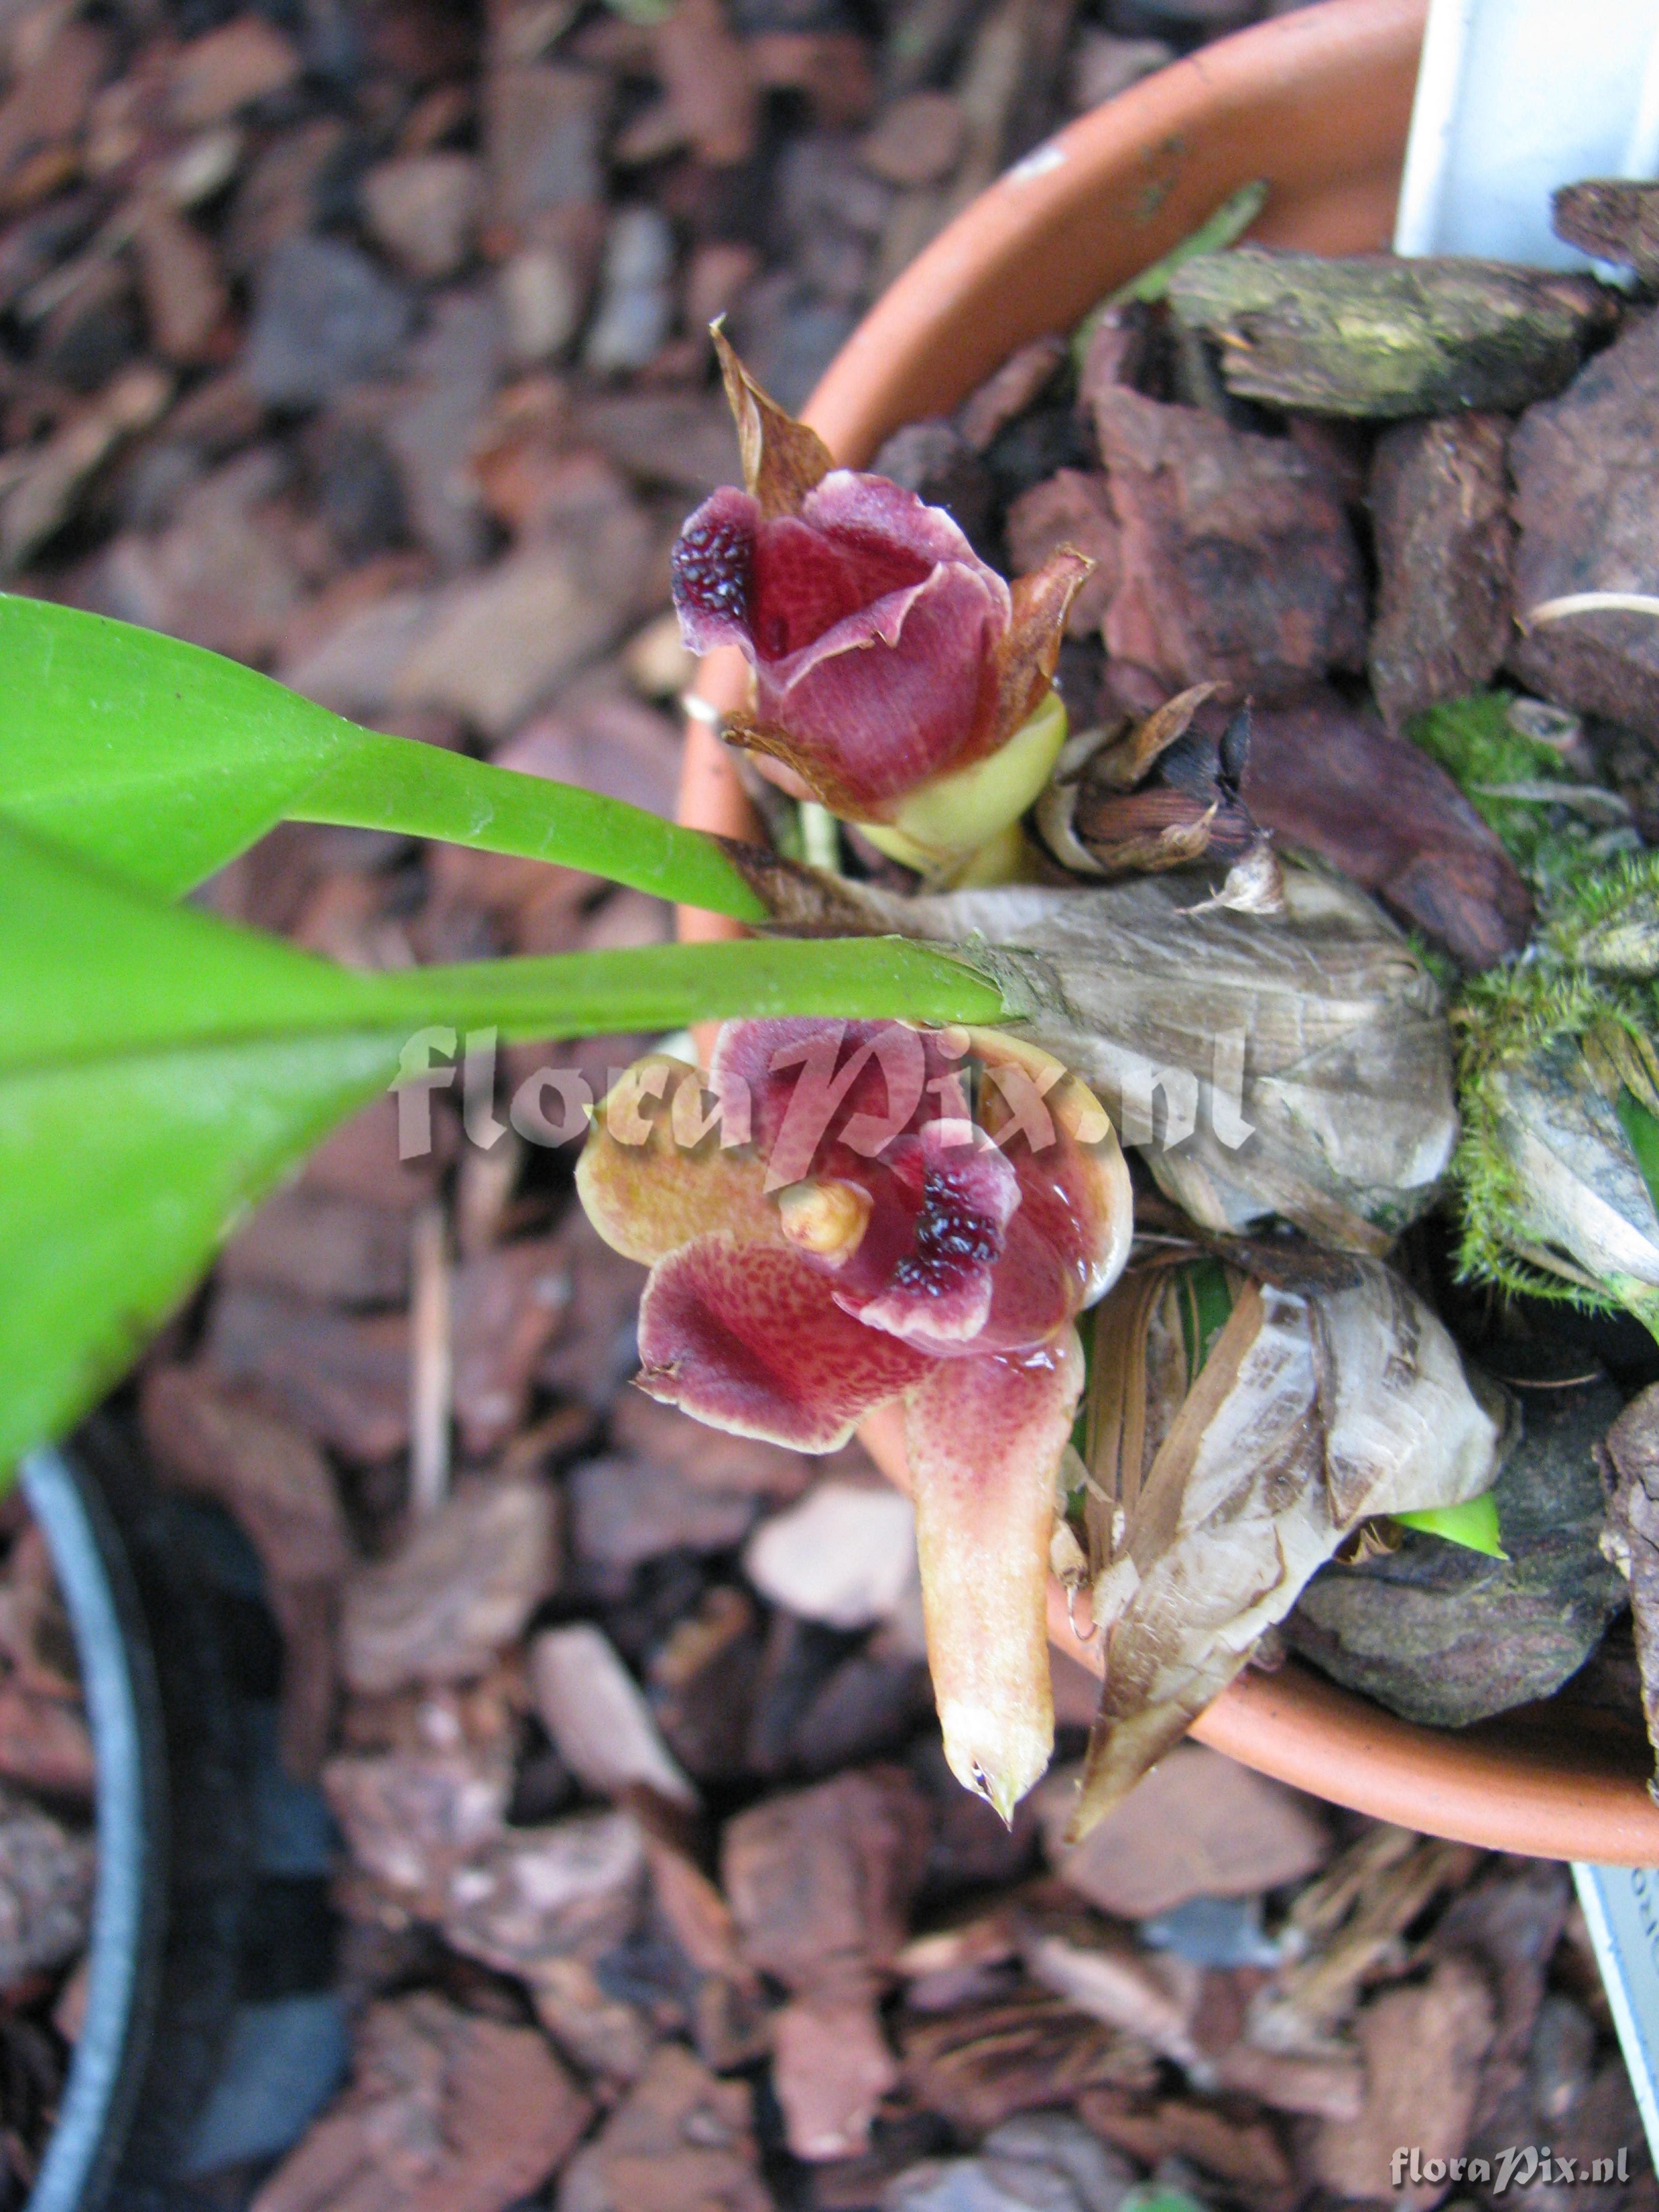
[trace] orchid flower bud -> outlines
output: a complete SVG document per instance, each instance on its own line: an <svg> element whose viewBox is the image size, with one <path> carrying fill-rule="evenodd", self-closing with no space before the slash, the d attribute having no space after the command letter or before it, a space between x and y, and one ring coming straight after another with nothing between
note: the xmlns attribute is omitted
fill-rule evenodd
<svg viewBox="0 0 1659 2212"><path fill-rule="evenodd" d="M863 825L894 855L933 872L949 872L1015 821L1042 790L1066 737L1066 716L1050 687L1069 601L1092 564L1069 547L1012 586L977 556L951 517L881 476L835 468L817 434L790 417L755 386L717 330L716 337L743 453L745 488L718 489L686 521L673 551L673 594L686 644L696 651L735 645L754 670L753 713L728 724L731 740L774 764L836 815Z"/></svg>
<svg viewBox="0 0 1659 2212"><path fill-rule="evenodd" d="M651 1266L640 1313L641 1388L717 1428L814 1453L835 1450L878 1406L901 1401L914 1492L929 1661L949 1764L1006 1818L1046 1766L1053 1739L1044 1597L1060 1472L1085 1375L1075 1319L1121 1271L1132 1234L1129 1178L1105 1113L1088 1090L1046 1053L994 1032L924 1032L902 1024L801 1019L734 1022L720 1030L708 1080L729 1127L711 1127L696 1069L659 1055L636 1065L597 1114L577 1174L578 1192L594 1228L617 1249Z"/></svg>

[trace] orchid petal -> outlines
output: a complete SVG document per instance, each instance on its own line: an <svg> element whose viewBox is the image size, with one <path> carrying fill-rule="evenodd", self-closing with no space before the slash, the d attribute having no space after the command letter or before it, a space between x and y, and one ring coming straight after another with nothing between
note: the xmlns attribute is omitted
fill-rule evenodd
<svg viewBox="0 0 1659 2212"><path fill-rule="evenodd" d="M753 1140L775 1187L820 1175L859 1174L925 1113L966 1111L966 1097L950 1096L951 1079L960 1074L966 1031L926 1031L899 1022L848 1021L808 1016L727 1023L719 1033L711 1062L711 1082L741 1089L751 1102Z"/></svg>
<svg viewBox="0 0 1659 2212"><path fill-rule="evenodd" d="M672 591L685 645L693 651L702 653L721 646L736 645L752 659L750 628L759 510L752 495L725 486L711 495L689 517L676 540L671 556Z"/></svg>
<svg viewBox="0 0 1659 2212"><path fill-rule="evenodd" d="M940 1361L907 1398L905 1433L915 1506L928 1655L948 1762L961 1782L988 1798L1006 1820L1048 1764L1054 1735L1044 1608L1057 1478L1084 1378L1083 1354L1075 1330L1067 1330L1055 1344L1024 1359L994 1356Z"/></svg>
<svg viewBox="0 0 1659 2212"><path fill-rule="evenodd" d="M799 509L803 520L836 542L853 548L883 543L905 547L928 564L958 563L980 574L997 597L1005 622L1011 615L1012 602L1007 581L975 553L969 539L945 509L926 504L918 495L879 475L842 469L829 473Z"/></svg>
<svg viewBox="0 0 1659 2212"><path fill-rule="evenodd" d="M915 1247L929 1158L916 1151L917 1139L939 1146L927 1133L973 1109L1010 1163L1020 1192L1018 1209L997 1209L1004 1241L994 1273L994 1297L976 1347L988 1352L1023 1349L1047 1342L1066 1321L1103 1293L1127 1261L1132 1232L1132 1194L1127 1168L1106 1112L1088 1088L1042 1049L999 1030L915 1030L902 1024L802 1018L726 1024L716 1044L712 1078L751 1099L755 1146L768 1165L768 1188L819 1178L854 1181L875 1201L867 1234L836 1275L836 1298L851 1311L881 1296ZM915 1307L898 1333L944 1357L960 1348L960 1327L954 1318L930 1327ZM900 1308L865 1317L894 1328ZM949 1144L937 1150L936 1166L950 1157Z"/></svg>
<svg viewBox="0 0 1659 2212"><path fill-rule="evenodd" d="M763 1163L750 1143L721 1145L722 1134L741 1133L740 1092L725 1092L734 1106L723 1127L719 1124L692 1143L703 1118L701 1079L696 1068L657 1053L635 1063L596 1112L576 1172L577 1192L592 1224L608 1244L626 1256L647 1265L659 1261L695 1237L720 1233L739 1243L782 1242L777 1215L763 1197Z"/></svg>
<svg viewBox="0 0 1659 2212"><path fill-rule="evenodd" d="M836 793L854 818L879 818L907 790L981 750L996 694L995 647L1006 620L1002 601L1007 588L979 563L946 562L933 568L922 580L877 599L837 622L816 640L779 660L757 659L755 748L775 755L817 787Z"/></svg>
<svg viewBox="0 0 1659 2212"><path fill-rule="evenodd" d="M837 625L869 610L894 624L889 644L896 642L911 592L928 578L931 563L907 546L879 539L844 544L793 516L763 524L757 537L750 622L755 652L760 663L778 664L831 636Z"/></svg>
<svg viewBox="0 0 1659 2212"><path fill-rule="evenodd" d="M1095 1303L1120 1275L1127 1260L1133 1236L1133 1191L1122 1152L1105 1109L1087 1085L1042 1048L1004 1031L975 1029L963 1032L983 1072L977 1118L1009 1157L1020 1183L1023 1221L1062 1257L1076 1282L1077 1310Z"/></svg>
<svg viewBox="0 0 1659 2212"><path fill-rule="evenodd" d="M814 1453L837 1449L865 1414L922 1378L932 1363L896 1339L859 1324L834 1304L823 1276L787 1245L738 1244L720 1235L700 1236L657 1263L647 1285L640 1311L641 1388L716 1428Z"/></svg>

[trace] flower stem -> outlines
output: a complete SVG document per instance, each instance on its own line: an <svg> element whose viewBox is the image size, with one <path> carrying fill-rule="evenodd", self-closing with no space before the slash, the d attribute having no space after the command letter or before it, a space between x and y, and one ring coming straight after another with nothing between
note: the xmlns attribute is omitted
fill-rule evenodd
<svg viewBox="0 0 1659 2212"><path fill-rule="evenodd" d="M802 855L808 865L833 872L839 872L841 858L838 824L831 811L815 801L804 799L798 803Z"/></svg>

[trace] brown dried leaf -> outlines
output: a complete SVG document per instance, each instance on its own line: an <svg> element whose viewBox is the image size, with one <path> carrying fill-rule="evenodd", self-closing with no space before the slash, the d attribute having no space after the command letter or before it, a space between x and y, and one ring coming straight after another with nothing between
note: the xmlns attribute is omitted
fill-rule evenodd
<svg viewBox="0 0 1659 2212"><path fill-rule="evenodd" d="M1109 807L1097 806L1091 810L1088 848L1103 874L1156 873L1193 864L1206 855L1215 840L1218 806L1202 807L1185 793L1164 789L1132 793Z"/></svg>
<svg viewBox="0 0 1659 2212"><path fill-rule="evenodd" d="M745 487L758 501L763 520L797 513L805 497L835 465L832 456L815 431L789 416L751 379L718 323L711 331L739 441Z"/></svg>
<svg viewBox="0 0 1659 2212"><path fill-rule="evenodd" d="M1196 1375L1193 1375L1172 1279L1169 1297L1146 1310L1141 1337L1154 1455L1094 1586L1093 1620L1104 1641L1105 1676L1072 1832L1079 1838L1156 1762L1243 1665L1261 1632L1283 1618L1310 1577L1367 1515L1467 1500L1492 1481L1498 1428L1470 1390L1455 1344L1413 1291L1376 1261L1364 1261L1351 1286L1308 1296L1246 1282ZM1095 1462L1093 1476L1115 1504L1123 1465ZM1115 1300L1139 1303L1133 1275L1102 1306L1109 1326Z"/></svg>
<svg viewBox="0 0 1659 2212"><path fill-rule="evenodd" d="M1141 783L1160 756L1189 729L1197 709L1223 689L1219 683L1207 682L1188 687L1173 696L1133 725L1116 744L1096 755L1090 764L1093 779L1116 791L1130 791Z"/></svg>
<svg viewBox="0 0 1659 2212"><path fill-rule="evenodd" d="M1073 599L1095 567L1093 560L1072 546L1055 550L1040 568L1015 579L1012 586L1012 615L997 648L997 685L988 751L1006 742L1035 711L1050 686Z"/></svg>

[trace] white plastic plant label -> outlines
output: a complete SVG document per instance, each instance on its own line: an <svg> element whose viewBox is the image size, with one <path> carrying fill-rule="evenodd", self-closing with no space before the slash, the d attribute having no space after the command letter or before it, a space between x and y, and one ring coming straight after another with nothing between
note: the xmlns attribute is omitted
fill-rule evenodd
<svg viewBox="0 0 1659 2212"><path fill-rule="evenodd" d="M1650 2148L1659 2161L1659 1870L1574 1863L1571 1873L1588 1926Z"/></svg>
<svg viewBox="0 0 1659 2212"><path fill-rule="evenodd" d="M1475 254L1553 266L1584 267L1584 258L1552 235L1549 201L1555 186L1591 176L1649 178L1659 172L1659 0L1431 0L1394 242L1399 252Z"/></svg>

